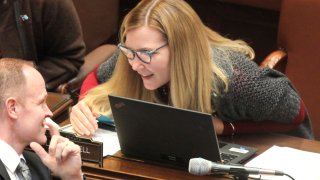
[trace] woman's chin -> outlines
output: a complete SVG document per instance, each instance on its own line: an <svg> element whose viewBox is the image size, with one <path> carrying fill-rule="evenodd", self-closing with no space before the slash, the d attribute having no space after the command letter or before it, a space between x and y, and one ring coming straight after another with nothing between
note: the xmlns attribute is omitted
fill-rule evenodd
<svg viewBox="0 0 320 180"><path fill-rule="evenodd" d="M146 89L152 91L150 90L155 90L160 87L152 85L144 84L144 86Z"/></svg>

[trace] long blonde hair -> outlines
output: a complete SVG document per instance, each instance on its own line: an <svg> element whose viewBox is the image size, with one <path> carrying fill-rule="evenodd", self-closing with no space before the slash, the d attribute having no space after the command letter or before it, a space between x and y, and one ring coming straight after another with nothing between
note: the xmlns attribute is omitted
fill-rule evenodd
<svg viewBox="0 0 320 180"><path fill-rule="evenodd" d="M212 47L223 49L231 49L245 53L252 59L254 56L253 50L242 41L238 40L234 41L223 37L203 24L196 12L183 0L142 0L139 4L126 15L120 29L120 36L121 42L125 42L126 34L130 29L146 26L155 28L162 33L168 42L169 51L175 53L170 53L170 71L171 75L170 84L170 100L169 104L176 107L194 110L202 112L212 113L214 108L211 102L211 96L212 92L217 91L213 85L217 80L215 77L219 78L224 84L225 91L228 89L228 79L223 70L218 67L214 62L212 51ZM157 91L152 91L145 89L142 81L136 72L132 70L125 56L120 54L114 71L111 79L88 92L85 98L86 103L91 106L94 112L105 114L110 114L110 109L108 99L108 94L118 95L152 102L161 103L156 96Z"/></svg>

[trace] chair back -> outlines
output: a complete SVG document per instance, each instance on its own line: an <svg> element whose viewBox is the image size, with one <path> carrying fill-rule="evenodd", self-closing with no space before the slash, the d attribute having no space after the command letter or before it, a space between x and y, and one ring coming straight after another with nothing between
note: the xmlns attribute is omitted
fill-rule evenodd
<svg viewBox="0 0 320 180"><path fill-rule="evenodd" d="M80 20L83 32L84 39L86 46L86 52L88 53L103 44L108 43L109 38L113 35L118 31L119 7L119 0L73 0L75 6L77 10Z"/></svg>
<svg viewBox="0 0 320 180"><path fill-rule="evenodd" d="M280 48L284 48L287 52L288 59L286 64L285 73L294 84L303 100L309 113L312 123L316 139L320 140L320 21L316 18L320 16L320 0L282 0L280 15L278 37L278 44Z"/></svg>

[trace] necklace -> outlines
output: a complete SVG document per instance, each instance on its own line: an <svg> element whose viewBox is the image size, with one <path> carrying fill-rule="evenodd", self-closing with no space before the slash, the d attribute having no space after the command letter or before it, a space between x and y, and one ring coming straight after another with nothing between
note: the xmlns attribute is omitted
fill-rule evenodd
<svg viewBox="0 0 320 180"><path fill-rule="evenodd" d="M160 88L160 94L164 96L168 96L168 89L166 85L165 85L161 87Z"/></svg>
<svg viewBox="0 0 320 180"><path fill-rule="evenodd" d="M157 89L159 95L161 100L162 101L166 104L168 104L169 100L169 94L168 96L169 92L169 87L168 89L167 85L165 85Z"/></svg>

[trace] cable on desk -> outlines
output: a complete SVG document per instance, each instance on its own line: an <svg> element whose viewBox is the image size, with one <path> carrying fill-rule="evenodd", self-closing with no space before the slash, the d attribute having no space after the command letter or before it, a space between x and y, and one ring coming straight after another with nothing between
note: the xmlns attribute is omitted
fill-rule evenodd
<svg viewBox="0 0 320 180"><path fill-rule="evenodd" d="M263 180L261 179L262 177L260 174L258 178L251 177L247 176L242 176L236 175L232 177L234 178L232 179L237 180L250 180L248 179L255 180ZM287 176L288 177L292 180L295 180L292 176L286 173L283 173L283 176ZM266 180L265 177L264 180Z"/></svg>
<svg viewBox="0 0 320 180"><path fill-rule="evenodd" d="M286 176L293 180L295 180L293 177L286 173L284 173L284 176Z"/></svg>

